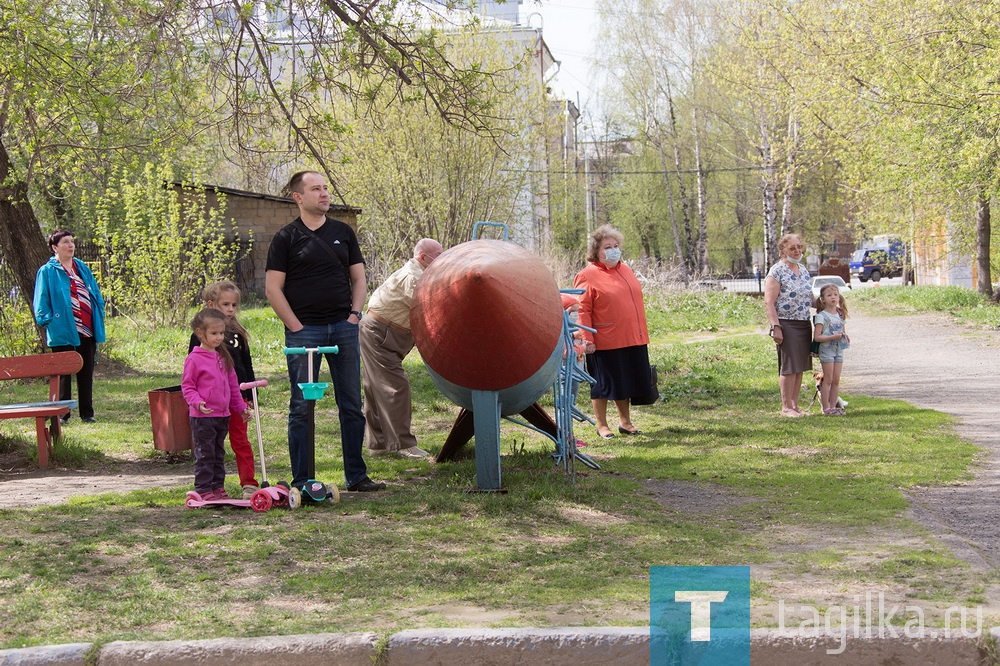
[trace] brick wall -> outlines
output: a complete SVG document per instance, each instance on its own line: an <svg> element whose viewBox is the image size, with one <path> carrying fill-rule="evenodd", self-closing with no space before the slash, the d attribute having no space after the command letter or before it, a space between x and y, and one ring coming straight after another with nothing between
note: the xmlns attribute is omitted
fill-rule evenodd
<svg viewBox="0 0 1000 666"><path fill-rule="evenodd" d="M217 191L224 193L226 200L226 213L234 222L243 242L252 234L253 244L252 253L235 267L237 282L242 290L264 295L264 271L268 249L272 238L277 231L298 217L298 207L292 199L236 190L229 188L205 186L208 191L207 202L210 206L218 205ZM328 215L357 229L357 218L362 209L350 206L335 205L331 207ZM174 188L183 194L179 183L173 183Z"/></svg>

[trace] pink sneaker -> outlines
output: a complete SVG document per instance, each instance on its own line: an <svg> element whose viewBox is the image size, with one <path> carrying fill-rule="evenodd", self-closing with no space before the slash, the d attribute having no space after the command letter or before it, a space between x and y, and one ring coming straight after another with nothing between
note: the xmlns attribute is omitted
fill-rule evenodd
<svg viewBox="0 0 1000 666"><path fill-rule="evenodd" d="M216 500L231 499L227 493L224 487L219 488L214 490L214 499Z"/></svg>
<svg viewBox="0 0 1000 666"><path fill-rule="evenodd" d="M578 448L582 448L587 446L587 445L584 441L580 439L576 439L576 447Z"/></svg>
<svg viewBox="0 0 1000 666"><path fill-rule="evenodd" d="M209 490L202 492L198 493L202 500L203 501L212 501L217 498L215 490Z"/></svg>

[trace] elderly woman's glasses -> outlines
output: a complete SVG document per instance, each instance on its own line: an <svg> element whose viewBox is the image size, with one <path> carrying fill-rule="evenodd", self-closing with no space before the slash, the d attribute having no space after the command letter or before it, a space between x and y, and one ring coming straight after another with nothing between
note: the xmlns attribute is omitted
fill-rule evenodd
<svg viewBox="0 0 1000 666"><path fill-rule="evenodd" d="M803 250L805 246L801 245L790 245L786 247L790 250Z"/></svg>

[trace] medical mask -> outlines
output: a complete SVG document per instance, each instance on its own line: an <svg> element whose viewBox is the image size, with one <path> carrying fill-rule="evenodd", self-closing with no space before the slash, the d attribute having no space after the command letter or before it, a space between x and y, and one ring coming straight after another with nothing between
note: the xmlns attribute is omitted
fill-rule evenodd
<svg viewBox="0 0 1000 666"><path fill-rule="evenodd" d="M621 257L621 248L609 248L605 250L605 258L607 262L612 263L616 263L620 261Z"/></svg>

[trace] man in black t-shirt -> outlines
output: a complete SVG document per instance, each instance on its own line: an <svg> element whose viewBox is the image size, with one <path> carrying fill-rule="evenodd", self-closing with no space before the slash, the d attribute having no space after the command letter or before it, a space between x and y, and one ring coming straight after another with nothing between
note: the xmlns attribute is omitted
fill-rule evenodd
<svg viewBox="0 0 1000 666"><path fill-rule="evenodd" d="M365 421L362 411L358 327L366 294L364 263L355 232L350 226L326 216L331 203L325 178L318 172L307 171L294 174L285 189L299 206L300 217L274 235L269 248L266 265L265 290L268 301L285 326L285 346L312 348L337 345L339 353L325 355L332 376L335 400L338 406L346 484L349 491L372 491L384 489L385 484L369 480L362 455ZM304 399L299 383L318 381L322 358L314 358L312 377L308 377L308 358L304 355L286 355L291 391L288 421L288 442L294 486L302 488L315 479L314 418L315 401Z"/></svg>

